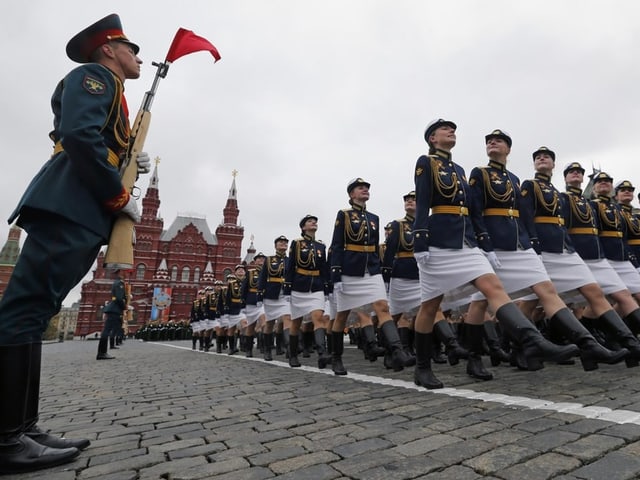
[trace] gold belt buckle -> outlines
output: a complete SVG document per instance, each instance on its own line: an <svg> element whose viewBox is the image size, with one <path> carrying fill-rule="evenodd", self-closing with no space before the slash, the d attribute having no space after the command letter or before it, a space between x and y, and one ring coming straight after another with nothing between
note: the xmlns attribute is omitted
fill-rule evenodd
<svg viewBox="0 0 640 480"><path fill-rule="evenodd" d="M460 209L460 216L468 215L468 208L464 206L461 206Z"/></svg>
<svg viewBox="0 0 640 480"><path fill-rule="evenodd" d="M509 217L513 217L513 210L514 209L510 208L508 210L508 215Z"/></svg>

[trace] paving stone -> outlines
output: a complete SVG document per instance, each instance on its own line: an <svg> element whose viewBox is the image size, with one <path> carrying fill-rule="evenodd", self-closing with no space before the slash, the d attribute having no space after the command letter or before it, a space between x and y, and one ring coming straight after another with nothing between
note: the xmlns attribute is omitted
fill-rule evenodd
<svg viewBox="0 0 640 480"><path fill-rule="evenodd" d="M477 472L483 474L491 474L505 469L515 464L520 463L537 455L538 451L512 444L498 447L471 459L463 461L463 465L471 467Z"/></svg>
<svg viewBox="0 0 640 480"><path fill-rule="evenodd" d="M496 475L502 478L510 479L529 480L545 480L554 478L558 475L575 469L583 465L578 459L554 453L548 453L533 458L522 463L497 472Z"/></svg>
<svg viewBox="0 0 640 480"><path fill-rule="evenodd" d="M317 452L306 454L291 458L277 461L269 465L269 469L278 474L288 473L310 466L319 464L328 463L338 460L340 457L331 452L324 451L322 452Z"/></svg>
<svg viewBox="0 0 640 480"><path fill-rule="evenodd" d="M488 477L478 474L471 468L460 465L455 465L424 476L416 477L419 480L476 480L480 478L487 479Z"/></svg>
<svg viewBox="0 0 640 480"><path fill-rule="evenodd" d="M573 442L565 444L554 449L554 451L562 454L576 457L585 461L595 457L597 458L610 451L625 444L624 440L618 437L614 437L605 435L593 434L579 439Z"/></svg>
<svg viewBox="0 0 640 480"><path fill-rule="evenodd" d="M396 447L391 450L405 456L410 456L421 455L433 451L446 445L452 444L460 442L460 438L449 435L443 434L438 434L412 441Z"/></svg>
<svg viewBox="0 0 640 480"><path fill-rule="evenodd" d="M634 480L640 477L640 458L622 453L613 452L591 463L575 470L571 474L582 480L600 480L604 479L627 480Z"/></svg>

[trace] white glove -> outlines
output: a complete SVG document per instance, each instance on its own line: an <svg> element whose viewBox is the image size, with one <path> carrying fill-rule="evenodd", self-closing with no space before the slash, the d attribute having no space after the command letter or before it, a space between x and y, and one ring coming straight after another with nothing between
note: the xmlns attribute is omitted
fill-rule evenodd
<svg viewBox="0 0 640 480"><path fill-rule="evenodd" d="M490 251L492 252L484 252L485 255L494 270L499 268L501 267L501 263L496 254L494 251Z"/></svg>
<svg viewBox="0 0 640 480"><path fill-rule="evenodd" d="M136 223L140 222L141 216L137 204L136 199L132 196L130 196L129 200L125 206L119 212L128 216Z"/></svg>
<svg viewBox="0 0 640 480"><path fill-rule="evenodd" d="M151 168L151 160L147 152L139 152L136 158L137 167L137 171L138 175L142 174L146 174L150 172Z"/></svg>
<svg viewBox="0 0 640 480"><path fill-rule="evenodd" d="M334 289L333 287L334 294L340 293L343 292L343 283L341 282L337 282L335 283L334 284Z"/></svg>
<svg viewBox="0 0 640 480"><path fill-rule="evenodd" d="M414 252L414 257L419 265L426 266L428 262L430 256L430 252L428 251L422 251L420 252Z"/></svg>

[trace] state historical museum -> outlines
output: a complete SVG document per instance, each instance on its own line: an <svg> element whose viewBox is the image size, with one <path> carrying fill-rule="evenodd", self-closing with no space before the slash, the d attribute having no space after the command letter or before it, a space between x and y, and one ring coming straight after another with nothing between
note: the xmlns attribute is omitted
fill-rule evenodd
<svg viewBox="0 0 640 480"><path fill-rule="evenodd" d="M212 233L204 217L178 215L168 229L164 231L164 221L157 216L160 204L158 184L157 164L151 176L146 194L142 201L141 223L135 225L134 270L122 274L123 279L131 286L133 312L128 325L129 333L134 333L145 324L151 322L188 321L193 300L200 288L212 285L214 279L224 279L241 260L241 246L244 235L244 227L238 225L238 208L234 173L229 195L223 210L223 221ZM102 330L104 323L102 319L102 308L109 299L113 280L110 272L103 267L104 251L100 252L92 279L82 285L77 325L75 335L91 335Z"/></svg>

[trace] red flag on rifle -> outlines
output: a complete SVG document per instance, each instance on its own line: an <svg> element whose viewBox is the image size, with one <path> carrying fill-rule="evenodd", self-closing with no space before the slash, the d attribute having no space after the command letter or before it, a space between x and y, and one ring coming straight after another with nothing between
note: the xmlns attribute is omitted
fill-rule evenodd
<svg viewBox="0 0 640 480"><path fill-rule="evenodd" d="M166 59L167 62L172 62L185 55L199 51L209 51L217 62L221 57L215 46L211 44L208 40L193 33L192 31L180 28L177 32L168 51Z"/></svg>

